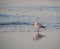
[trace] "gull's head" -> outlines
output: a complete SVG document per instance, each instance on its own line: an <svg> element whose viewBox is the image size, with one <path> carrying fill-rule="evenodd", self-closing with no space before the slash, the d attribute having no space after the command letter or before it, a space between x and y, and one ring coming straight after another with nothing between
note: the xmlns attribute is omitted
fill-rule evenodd
<svg viewBox="0 0 60 49"><path fill-rule="evenodd" d="M36 21L32 23L34 24L33 25L37 23Z"/></svg>

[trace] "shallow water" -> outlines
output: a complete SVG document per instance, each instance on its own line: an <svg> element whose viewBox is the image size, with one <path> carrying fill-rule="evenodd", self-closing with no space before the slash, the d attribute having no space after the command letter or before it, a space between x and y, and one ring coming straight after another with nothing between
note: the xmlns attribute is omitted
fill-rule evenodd
<svg viewBox="0 0 60 49"><path fill-rule="evenodd" d="M55 5L57 6L53 5L54 6L45 5L39 5L41 4L34 5L30 4L18 3L20 4L16 3L17 4L13 3L0 3L0 12L1 10L0 15L0 32L28 32L37 31L33 25L33 22L36 21L40 24L46 27L47 28L41 30L45 30L47 29L51 30L60 29L60 6Z"/></svg>

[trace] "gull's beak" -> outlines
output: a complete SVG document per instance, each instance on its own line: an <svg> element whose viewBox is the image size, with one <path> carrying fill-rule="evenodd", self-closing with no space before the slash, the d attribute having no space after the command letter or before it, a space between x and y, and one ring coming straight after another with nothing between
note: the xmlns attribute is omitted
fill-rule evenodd
<svg viewBox="0 0 60 49"><path fill-rule="evenodd" d="M31 23L34 25L35 22Z"/></svg>

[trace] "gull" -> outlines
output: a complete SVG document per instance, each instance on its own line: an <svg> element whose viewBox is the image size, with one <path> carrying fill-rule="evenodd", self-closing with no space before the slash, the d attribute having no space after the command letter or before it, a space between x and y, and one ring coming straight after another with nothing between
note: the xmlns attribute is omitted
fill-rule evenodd
<svg viewBox="0 0 60 49"><path fill-rule="evenodd" d="M34 34L33 39L33 40L37 39L41 37L41 34L39 34L39 29L44 28L45 28L45 27L36 22L33 23L36 29L38 30L36 34Z"/></svg>

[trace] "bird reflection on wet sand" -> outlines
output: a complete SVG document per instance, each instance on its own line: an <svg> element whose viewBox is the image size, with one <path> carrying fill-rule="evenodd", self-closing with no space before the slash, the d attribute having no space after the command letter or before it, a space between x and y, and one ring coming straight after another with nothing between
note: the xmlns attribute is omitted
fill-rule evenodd
<svg viewBox="0 0 60 49"><path fill-rule="evenodd" d="M46 36L41 34L35 33L33 36L33 40L39 40L44 37Z"/></svg>

